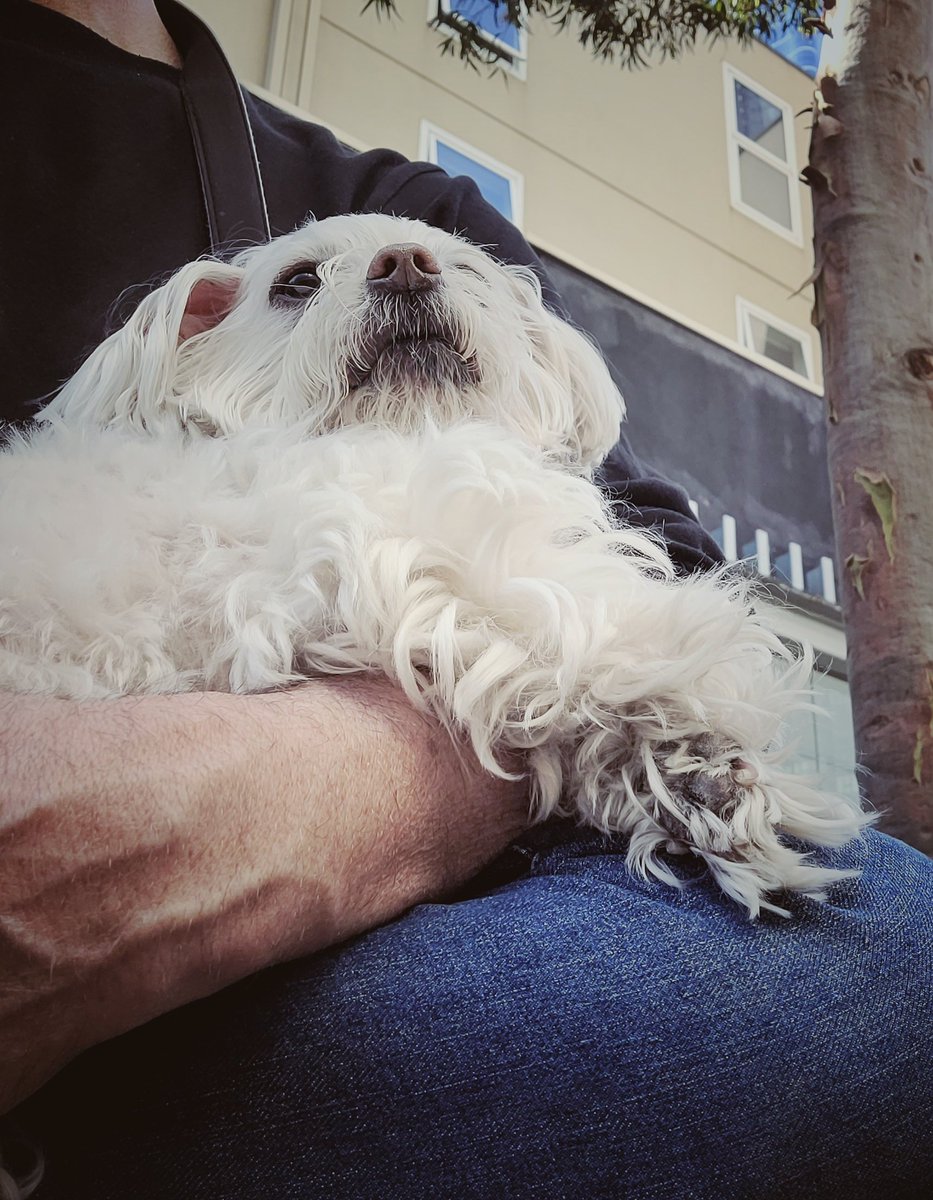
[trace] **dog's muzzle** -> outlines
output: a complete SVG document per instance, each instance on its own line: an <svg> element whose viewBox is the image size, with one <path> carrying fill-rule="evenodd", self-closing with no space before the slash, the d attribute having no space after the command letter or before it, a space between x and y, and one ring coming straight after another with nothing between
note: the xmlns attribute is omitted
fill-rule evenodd
<svg viewBox="0 0 933 1200"><path fill-rule="evenodd" d="M467 354L462 338L450 316L444 295L445 283L442 268L433 254L425 247L416 243L398 243L383 247L372 258L366 274L366 289L370 302L370 318L367 331L355 361L350 363L348 373L351 389L370 384L377 388L395 389L406 386L449 384L459 388L477 383L479 375L475 357Z"/></svg>

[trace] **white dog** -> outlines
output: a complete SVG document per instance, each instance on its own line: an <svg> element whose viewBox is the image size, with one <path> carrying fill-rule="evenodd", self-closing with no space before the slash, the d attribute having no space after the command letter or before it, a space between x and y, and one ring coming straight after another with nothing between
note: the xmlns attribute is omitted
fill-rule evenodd
<svg viewBox="0 0 933 1200"><path fill-rule="evenodd" d="M99 348L44 413L38 432L15 439L0 459L0 688L78 698L199 689L257 690L326 672L382 671L471 745L491 772L520 751L527 763L537 816L565 812L626 835L632 868L676 884L663 851L700 854L723 889L755 915L784 889L823 899L827 884L847 873L815 867L780 834L834 846L853 838L867 818L852 805L820 794L780 767L782 721L805 700L809 662L796 660L753 609L746 584L709 576L678 580L658 540L613 523L589 475L617 439L623 404L598 353L581 335L546 310L531 272L497 264L477 248L420 223L375 215L324 220L225 262L199 260L144 300L127 325Z"/></svg>

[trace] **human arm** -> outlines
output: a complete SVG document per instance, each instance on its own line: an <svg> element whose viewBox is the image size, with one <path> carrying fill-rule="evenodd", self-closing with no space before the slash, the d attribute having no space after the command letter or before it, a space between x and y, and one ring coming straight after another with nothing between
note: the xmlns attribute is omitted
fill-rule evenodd
<svg viewBox="0 0 933 1200"><path fill-rule="evenodd" d="M523 786L490 777L386 681L357 678L309 682L298 689L249 697L211 694L147 697L81 704L38 698L5 698L0 704L0 774L4 780L0 824L0 1112L27 1095L79 1051L278 961L314 952L383 922L463 881L499 852L524 826L527 810Z"/></svg>

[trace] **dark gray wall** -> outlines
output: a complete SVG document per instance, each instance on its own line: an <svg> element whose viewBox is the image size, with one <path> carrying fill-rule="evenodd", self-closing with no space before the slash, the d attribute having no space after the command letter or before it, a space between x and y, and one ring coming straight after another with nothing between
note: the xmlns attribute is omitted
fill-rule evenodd
<svg viewBox="0 0 933 1200"><path fill-rule="evenodd" d="M613 368L628 406L627 435L639 455L683 487L699 505L701 522L715 532L725 511L737 519L739 546L753 538L755 527L768 531L775 558L791 539L802 544L807 569L823 555L833 555L833 539L822 399L545 254L544 265L574 320L594 337Z"/></svg>

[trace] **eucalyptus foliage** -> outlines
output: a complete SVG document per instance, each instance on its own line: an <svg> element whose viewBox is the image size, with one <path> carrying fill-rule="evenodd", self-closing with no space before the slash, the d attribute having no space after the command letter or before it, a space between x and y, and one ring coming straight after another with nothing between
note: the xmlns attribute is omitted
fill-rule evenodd
<svg viewBox="0 0 933 1200"><path fill-rule="evenodd" d="M617 62L624 67L644 66L651 60L675 58L700 40L710 41L725 36L746 44L754 37L781 33L790 28L826 32L824 13L834 7L836 0L661 0L489 0L510 25L522 29L533 15L545 19L562 29L569 27L575 30L580 42L598 58ZM459 16L446 25L442 51L455 54L470 66L494 65L498 58L474 23ZM364 10L372 8L385 15L395 14L395 0L366 0Z"/></svg>

